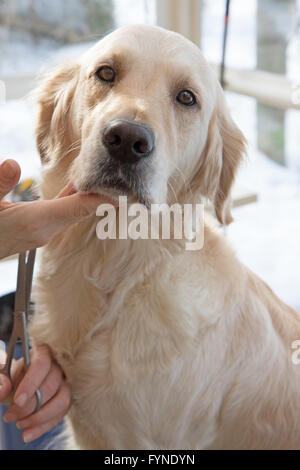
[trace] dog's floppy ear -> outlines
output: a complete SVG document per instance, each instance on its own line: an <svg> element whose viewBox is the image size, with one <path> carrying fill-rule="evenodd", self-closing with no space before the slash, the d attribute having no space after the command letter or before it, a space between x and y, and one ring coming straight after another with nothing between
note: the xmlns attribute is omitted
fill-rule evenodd
<svg viewBox="0 0 300 470"><path fill-rule="evenodd" d="M222 90L218 89L219 97L218 102L209 125L206 145L202 154L200 162L200 167L192 181L191 186L192 191L196 193L200 191L201 196L207 197L213 203L217 218L222 225L229 225L233 220L230 209L231 204L230 193L238 166L241 162L246 149L246 142L244 136L232 119L224 99Z"/></svg>
<svg viewBox="0 0 300 470"><path fill-rule="evenodd" d="M72 102L73 96L78 82L79 74L79 65L72 62L58 67L45 77L40 87L36 92L36 96L39 108L38 120L36 130L36 140L38 149L42 162L48 161L51 155L61 156L64 148L67 148L70 129L69 127L68 116Z"/></svg>

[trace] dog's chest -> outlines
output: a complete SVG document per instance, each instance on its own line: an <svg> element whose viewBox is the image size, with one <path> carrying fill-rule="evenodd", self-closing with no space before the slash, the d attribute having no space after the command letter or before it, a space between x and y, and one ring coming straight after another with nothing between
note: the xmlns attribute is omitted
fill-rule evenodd
<svg viewBox="0 0 300 470"><path fill-rule="evenodd" d="M32 325L32 334L37 342L50 344L71 383L74 402L72 417L74 429L79 429L83 420L99 435L110 436L106 429L114 423L114 428L111 432L120 439L119 448L145 448L158 446L162 436L168 435L173 443L177 436L188 433L191 425L190 417L194 415L193 409L199 399L198 382L199 368L203 366L196 351L198 331L207 320L199 312L204 310L197 294L199 288L196 282L190 283L191 268L179 272L173 264L167 262L160 266L159 273L154 270L146 276L137 272L131 276L115 276L117 269L112 270L113 264L109 263L107 270L94 268L91 260L80 263L82 268L78 270L78 260L70 258L51 274L51 264L44 263L38 279L36 295L37 314ZM176 423L187 422L178 429L174 426L174 436L162 429L170 414L176 415ZM188 399L183 391L187 382L195 392L193 400ZM134 430L132 434L133 444L122 433L125 428ZM150 436L157 436L157 443L148 441ZM140 429L141 421L150 425ZM85 428L80 434L88 433ZM205 370L204 377L208 376Z"/></svg>

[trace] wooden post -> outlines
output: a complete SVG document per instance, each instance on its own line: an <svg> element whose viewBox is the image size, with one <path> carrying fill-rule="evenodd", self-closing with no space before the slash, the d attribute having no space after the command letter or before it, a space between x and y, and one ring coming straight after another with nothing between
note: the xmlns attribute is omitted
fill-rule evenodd
<svg viewBox="0 0 300 470"><path fill-rule="evenodd" d="M292 23L292 6L294 0L266 0L258 2L257 19L257 69L284 75L286 71L286 57L287 37L290 32ZM258 148L271 158L281 164L285 164L285 112L263 104L257 103L257 124Z"/></svg>
<svg viewBox="0 0 300 470"><path fill-rule="evenodd" d="M201 20L202 0L157 0L156 4L157 6L157 19L158 25L177 32L185 36L199 46L201 39Z"/></svg>

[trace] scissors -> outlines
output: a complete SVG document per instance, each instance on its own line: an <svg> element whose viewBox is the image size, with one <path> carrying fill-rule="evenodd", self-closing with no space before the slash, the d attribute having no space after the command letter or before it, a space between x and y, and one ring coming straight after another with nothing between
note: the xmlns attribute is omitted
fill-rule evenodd
<svg viewBox="0 0 300 470"><path fill-rule="evenodd" d="M11 381L11 367L15 348L18 341L21 341L24 360L24 371L26 372L30 365L29 340L27 329L27 321L30 305L30 300L36 251L37 250L31 250L33 251L21 253L19 256L17 286L15 297L14 320L12 332L10 340L8 344L6 363L2 369L0 367L0 373L6 375ZM37 403L34 413L38 412L42 404L42 396L39 389L35 391Z"/></svg>

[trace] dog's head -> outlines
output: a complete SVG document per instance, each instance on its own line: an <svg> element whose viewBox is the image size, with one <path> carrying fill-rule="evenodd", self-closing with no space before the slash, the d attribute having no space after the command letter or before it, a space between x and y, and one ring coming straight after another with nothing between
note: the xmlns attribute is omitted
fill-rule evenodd
<svg viewBox="0 0 300 470"><path fill-rule="evenodd" d="M61 185L70 179L78 191L102 193L114 198L124 194L137 200L149 207L151 203L196 202L202 197L208 197L213 203L220 223L229 223L231 219L228 203L234 176L244 151L244 137L232 120L227 109L219 83L197 47L182 36L156 27L146 26L132 26L118 30L103 39L76 61L64 65L49 76L42 85L39 94L40 111L37 132L37 143L42 160Z"/></svg>

